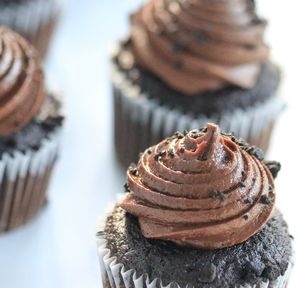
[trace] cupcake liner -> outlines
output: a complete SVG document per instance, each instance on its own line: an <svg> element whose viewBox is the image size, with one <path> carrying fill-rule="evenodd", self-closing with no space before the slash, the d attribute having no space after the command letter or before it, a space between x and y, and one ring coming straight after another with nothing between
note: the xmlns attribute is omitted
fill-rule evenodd
<svg viewBox="0 0 300 288"><path fill-rule="evenodd" d="M13 3L0 6L0 25L7 26L21 34L27 38L40 52L43 57L45 56L54 30L62 7L62 0L29 0L22 3Z"/></svg>
<svg viewBox="0 0 300 288"><path fill-rule="evenodd" d="M246 140L253 145L260 147L266 151L269 145L270 137L278 115L284 108L284 101L279 97L273 97L268 101L256 105L245 110L241 109L215 116L207 117L203 115L195 116L168 107L160 104L156 100L150 99L143 93L141 93L140 88L129 81L124 73L114 64L112 68L113 93L114 101L114 114L115 144L117 155L122 164L126 166L131 162L136 161L138 154L148 147L171 135L176 131L190 130L199 128L204 126L209 122L217 123L225 131L233 132Z"/></svg>
<svg viewBox="0 0 300 288"><path fill-rule="evenodd" d="M57 158L61 127L59 128L43 140L39 150L28 150L24 152L16 151L10 154L4 153L0 160L0 233L11 230L23 225L36 216L46 203L46 192L54 163Z"/></svg>
<svg viewBox="0 0 300 288"><path fill-rule="evenodd" d="M139 276L135 269L126 270L122 263L118 263L117 259L107 247L107 241L103 232L103 225L101 223L99 231L97 235L97 247L100 265L103 288L120 288L118 287L127 288L145 288L143 287L151 288L165 288L176 287L180 288L179 284L175 282L169 283L168 285L164 285L161 279L157 278L151 280L149 276L146 272ZM289 265L284 275L280 276L277 280L273 281L260 282L260 283L254 285L248 284L234 286L237 288L286 288L288 281L293 265L293 259L291 258ZM184 287L190 287L188 284Z"/></svg>

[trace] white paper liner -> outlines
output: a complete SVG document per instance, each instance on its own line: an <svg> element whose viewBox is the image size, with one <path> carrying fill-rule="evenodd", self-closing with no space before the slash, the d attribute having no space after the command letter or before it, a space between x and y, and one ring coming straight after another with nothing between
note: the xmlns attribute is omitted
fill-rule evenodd
<svg viewBox="0 0 300 288"><path fill-rule="evenodd" d="M105 237L104 229L105 223L104 219L100 219L98 224L97 245L97 250L99 259L101 275L103 285L103 288L145 288L143 287L152 288L165 288L176 287L180 288L179 284L175 282L170 283L164 286L162 280L158 278L152 279L151 280L149 276L146 271L143 275L139 275L134 269L126 270L123 264L117 262L117 257L112 254L111 250L107 248L107 241ZM286 288L292 269L294 261L292 256L288 267L284 275L279 277L274 281L261 282L255 285L247 284L243 286L239 285L234 288ZM190 288L193 286L187 285L185 286Z"/></svg>
<svg viewBox="0 0 300 288"><path fill-rule="evenodd" d="M31 220L41 209L44 205L46 200L46 192L49 180L54 163L57 157L60 137L61 132L61 128L58 128L43 140L39 149L35 151L33 150L28 150L23 153L18 151L11 154L4 153L0 160L0 233L11 230L24 224Z"/></svg>
<svg viewBox="0 0 300 288"><path fill-rule="evenodd" d="M219 124L222 130L228 132L233 132L238 136L243 138L251 144L267 150L272 130L278 116L285 106L284 101L279 97L273 97L268 101L256 105L245 110L237 108L234 112L208 117L201 115L197 117L182 112L176 109L171 109L167 106L161 105L155 100L148 98L145 94L141 93L139 87L135 86L127 79L125 74L113 63L112 68L113 94L114 94L115 140L116 150L120 160L126 164L135 160L139 152L171 135L176 131L190 130L199 128L204 126L209 122L213 122ZM126 154L125 158L122 154ZM122 159L122 157L130 160Z"/></svg>
<svg viewBox="0 0 300 288"><path fill-rule="evenodd" d="M63 4L63 0L31 0L29 1L24 1L21 3L14 3L3 5L0 4L0 24L11 28L24 36L35 45L44 57L55 25Z"/></svg>

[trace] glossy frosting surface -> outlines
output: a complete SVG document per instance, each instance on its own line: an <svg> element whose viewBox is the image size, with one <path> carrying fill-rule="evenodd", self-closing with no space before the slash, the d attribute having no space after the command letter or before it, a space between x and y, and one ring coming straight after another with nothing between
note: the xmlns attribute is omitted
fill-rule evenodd
<svg viewBox="0 0 300 288"><path fill-rule="evenodd" d="M190 95L204 91L217 89L232 85L247 89L255 85L260 69L260 64L268 60L269 48L264 44L263 39L266 22L258 18L253 2L249 0L206 1L202 0L150 0L138 11L132 16L132 24L131 37L132 43L131 51L136 62L158 76L175 89Z"/></svg>
<svg viewBox="0 0 300 288"><path fill-rule="evenodd" d="M35 49L22 37L11 30L0 26L0 136L7 136L15 133L27 124L37 115L44 101L45 97L44 78L40 59Z"/></svg>
<svg viewBox="0 0 300 288"><path fill-rule="evenodd" d="M192 131L184 134L178 133L145 151L141 157L137 166L128 168L128 183L126 187L129 192L121 205L126 211L138 217L142 232L145 237L172 241L178 244L209 249L228 247L243 242L261 230L271 216L274 207L275 197L273 177L265 164L243 149L228 136L221 134L219 127L214 124L208 124L206 129Z"/></svg>

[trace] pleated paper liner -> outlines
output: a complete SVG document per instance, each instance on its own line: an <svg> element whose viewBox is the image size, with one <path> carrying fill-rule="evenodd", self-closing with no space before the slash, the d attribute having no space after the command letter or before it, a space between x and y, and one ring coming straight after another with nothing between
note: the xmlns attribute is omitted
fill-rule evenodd
<svg viewBox="0 0 300 288"><path fill-rule="evenodd" d="M38 150L29 150L24 153L17 151L11 154L3 154L0 161L0 233L12 230L27 223L35 217L42 209L46 202L46 194L49 181L56 158L57 158L61 128L58 128L44 140Z"/></svg>
<svg viewBox="0 0 300 288"><path fill-rule="evenodd" d="M167 284L163 283L161 279L157 278L151 280L146 271L143 275L139 275L134 269L126 270L122 263L118 263L117 259L107 247L107 241L105 237L105 233L102 232L104 227L104 221L101 221L98 229L97 240L97 247L100 265L101 272L102 284L103 288L169 288L174 287L183 288L178 283L174 282ZM284 275L281 276L274 281L262 281L254 285L252 284L244 284L243 286L239 285L235 288L283 288L287 287L288 280L293 266L293 256ZM189 284L184 287L191 287Z"/></svg>
<svg viewBox="0 0 300 288"><path fill-rule="evenodd" d="M3 5L3 8L0 3L0 25L8 26L28 39L39 51L42 57L45 57L57 23L63 6L63 0L29 0L22 3L12 3Z"/></svg>
<svg viewBox="0 0 300 288"><path fill-rule="evenodd" d="M156 100L150 99L144 94L140 92L140 88L134 85L128 80L123 72L119 70L117 66L113 65L112 70L114 109L114 133L116 156L121 163L125 168L132 162L136 162L138 158L138 154L146 149L146 148L159 142L165 138L170 136L176 131L190 130L199 128L204 126L209 122L213 122L220 125L222 131L232 132L243 138L251 144L259 147L266 151L269 145L272 132L278 116L284 107L284 101L279 97L273 97L268 101L256 105L245 110L241 109L237 109L233 112L227 113L209 118L203 115L194 116L159 104Z"/></svg>

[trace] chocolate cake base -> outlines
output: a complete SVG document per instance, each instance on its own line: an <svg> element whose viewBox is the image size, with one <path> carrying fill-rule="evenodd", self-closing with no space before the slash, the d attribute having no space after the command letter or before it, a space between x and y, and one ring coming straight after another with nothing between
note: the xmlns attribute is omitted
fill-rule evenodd
<svg viewBox="0 0 300 288"><path fill-rule="evenodd" d="M137 219L120 208L115 208L113 212L108 218L102 235L107 241L106 246L111 252L110 257L116 257L116 263L123 263L125 270L134 269L137 273L137 278L147 272L150 282L156 278L161 279L164 286L174 281L182 287L188 286L211 288L238 287L246 284L253 285L264 282L269 283L269 287L283 287L281 286L272 286L280 276L286 273L292 257L291 237L288 232L287 225L277 210L275 215L260 232L243 243L229 248L214 250L206 250L183 247L166 241L145 239L141 233ZM110 288L109 282L104 279L104 283Z"/></svg>
<svg viewBox="0 0 300 288"><path fill-rule="evenodd" d="M0 159L3 154L7 153L12 155L15 151L24 152L30 150L36 151L40 148L43 139L47 139L49 135L55 131L56 129L61 127L63 122L63 117L57 116L58 117L48 118L41 122L37 121L38 120L33 120L27 125L15 134L8 137L0 137Z"/></svg>

